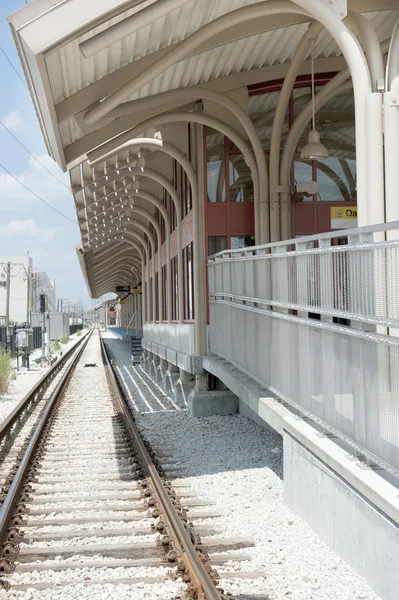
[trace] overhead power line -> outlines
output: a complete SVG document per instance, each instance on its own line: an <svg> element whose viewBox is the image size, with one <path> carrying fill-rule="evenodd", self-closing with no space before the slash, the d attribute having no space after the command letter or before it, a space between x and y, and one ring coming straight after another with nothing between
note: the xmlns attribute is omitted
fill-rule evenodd
<svg viewBox="0 0 399 600"><path fill-rule="evenodd" d="M0 45L0 51L1 51L8 62L19 78L27 89L28 89L28 85L14 65L10 59L7 55L3 48Z"/></svg>
<svg viewBox="0 0 399 600"><path fill-rule="evenodd" d="M0 120L0 123L3 127L14 139L36 162L40 165L57 181L67 189L70 191L69 187L48 169L30 150L20 141L4 123Z"/></svg>
<svg viewBox="0 0 399 600"><path fill-rule="evenodd" d="M17 177L13 174L5 167L0 163L0 167L30 193L50 208L66 219L76 224L76 221L67 216L50 204L33 191L27 186Z"/></svg>

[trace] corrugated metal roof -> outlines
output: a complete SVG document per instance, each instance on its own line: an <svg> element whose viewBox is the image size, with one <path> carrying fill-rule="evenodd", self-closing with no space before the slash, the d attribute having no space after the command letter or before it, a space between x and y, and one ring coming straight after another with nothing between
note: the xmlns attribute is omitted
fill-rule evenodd
<svg viewBox="0 0 399 600"><path fill-rule="evenodd" d="M205 24L228 12L262 0L206 0L194 0L90 58L85 59L78 47L81 42L140 10L153 2L145 2L94 29L77 39L70 42L46 56L46 62L54 103L59 102L101 78L129 64L186 38ZM283 63L290 61L299 41L307 29L308 24L299 24L246 38L206 51L175 64L136 93L130 99L144 97L180 87L193 86L240 72ZM390 36L399 11L382 11L365 14L372 23L381 42ZM338 56L342 53L329 33L324 30L319 36L315 49L315 58ZM82 132L73 117L60 125L62 142L65 147L82 137Z"/></svg>

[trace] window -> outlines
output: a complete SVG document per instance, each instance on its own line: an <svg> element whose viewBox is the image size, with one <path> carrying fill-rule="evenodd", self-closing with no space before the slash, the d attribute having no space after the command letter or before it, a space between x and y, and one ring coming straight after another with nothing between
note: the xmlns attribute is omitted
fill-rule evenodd
<svg viewBox="0 0 399 600"><path fill-rule="evenodd" d="M208 202L216 203L217 202L226 202L225 169L225 139L223 135L209 127L205 127L206 137L206 148L207 170L207 192Z"/></svg>
<svg viewBox="0 0 399 600"><path fill-rule="evenodd" d="M242 154L229 154L229 167L230 171L229 176L229 180L230 202L253 202L254 200L253 183L250 169L245 159Z"/></svg>
<svg viewBox="0 0 399 600"><path fill-rule="evenodd" d="M167 273L166 266L165 264L162 268L162 276L161 281L162 287L163 309L162 321L166 321L167 319L167 291L166 287Z"/></svg>
<svg viewBox="0 0 399 600"><path fill-rule="evenodd" d="M209 236L208 239L208 256L212 255L227 249L227 236Z"/></svg>
<svg viewBox="0 0 399 600"><path fill-rule="evenodd" d="M312 161L300 159L299 153L295 158L294 167L294 177L296 185L307 183L313 180L313 170ZM295 201L312 201L314 196L305 196L307 195L297 193L295 196Z"/></svg>
<svg viewBox="0 0 399 600"><path fill-rule="evenodd" d="M183 285L184 293L184 320L194 320L194 292L193 269L193 244L192 242L183 249L183 267L184 287Z"/></svg>
<svg viewBox="0 0 399 600"><path fill-rule="evenodd" d="M331 157L317 163L317 179L319 186L319 199L322 201L344 201L355 200L356 191L355 176L356 165L354 160L350 159L340 159L330 156Z"/></svg>
<svg viewBox="0 0 399 600"><path fill-rule="evenodd" d="M177 260L177 256L174 256L171 261L171 285L172 307L172 313L171 317L174 321L178 319L178 279Z"/></svg>
<svg viewBox="0 0 399 600"><path fill-rule="evenodd" d="M231 236L231 249L238 249L243 248L250 247L255 245L255 236Z"/></svg>

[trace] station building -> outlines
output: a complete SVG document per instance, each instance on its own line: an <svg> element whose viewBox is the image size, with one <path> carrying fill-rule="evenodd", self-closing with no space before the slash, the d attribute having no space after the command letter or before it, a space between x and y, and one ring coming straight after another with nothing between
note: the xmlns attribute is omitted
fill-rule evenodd
<svg viewBox="0 0 399 600"><path fill-rule="evenodd" d="M119 327L142 338L143 366L170 393L185 394L192 415L239 412L284 435L286 502L301 515L388 600L397 599L398 573L392 558L399 549L397 479L399 475L399 312L398 295L399 167L399 0L146 0L33 0L9 19L49 154L69 173L82 240L77 252L90 294L94 299L123 285L136 290L119 304Z"/></svg>

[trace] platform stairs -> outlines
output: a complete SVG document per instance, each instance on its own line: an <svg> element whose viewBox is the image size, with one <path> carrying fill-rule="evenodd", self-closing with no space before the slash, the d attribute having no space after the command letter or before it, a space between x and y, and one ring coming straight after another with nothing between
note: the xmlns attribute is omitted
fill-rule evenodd
<svg viewBox="0 0 399 600"><path fill-rule="evenodd" d="M140 364L140 360L142 353L143 350L142 345L142 335L137 334L133 334L131 337L131 358L132 364Z"/></svg>

